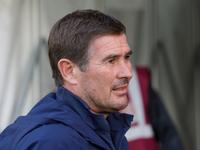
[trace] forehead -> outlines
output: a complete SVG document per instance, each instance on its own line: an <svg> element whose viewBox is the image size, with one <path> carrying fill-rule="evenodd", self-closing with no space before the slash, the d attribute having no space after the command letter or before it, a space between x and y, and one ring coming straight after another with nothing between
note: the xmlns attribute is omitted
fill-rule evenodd
<svg viewBox="0 0 200 150"><path fill-rule="evenodd" d="M99 54L120 53L126 53L130 51L130 48L128 44L126 39L126 35L124 34L120 34L122 35L106 35L98 38L94 40L90 46L90 51L92 51L92 55L98 54L101 55Z"/></svg>

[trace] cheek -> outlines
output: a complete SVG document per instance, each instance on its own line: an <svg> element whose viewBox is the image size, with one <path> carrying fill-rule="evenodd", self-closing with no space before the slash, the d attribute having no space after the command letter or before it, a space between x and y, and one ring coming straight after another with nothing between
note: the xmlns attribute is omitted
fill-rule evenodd
<svg viewBox="0 0 200 150"><path fill-rule="evenodd" d="M102 92L104 89L104 93L105 91L106 93L111 91L111 88L114 86L112 86L115 80L115 79L112 74L108 73L104 73L103 75L99 75L99 78L95 79L98 80L99 84L100 88L101 86Z"/></svg>
<svg viewBox="0 0 200 150"><path fill-rule="evenodd" d="M111 77L114 75L110 74L111 73L107 71L103 71L101 72L96 72L93 76L92 74L92 79L97 85L98 86L102 88L106 88L107 86L111 86L112 82L113 82L113 78Z"/></svg>
<svg viewBox="0 0 200 150"><path fill-rule="evenodd" d="M105 79L103 80L111 81L109 80L113 80L115 76L114 75L114 71L110 69L105 68L99 75L100 76L103 78Z"/></svg>
<svg viewBox="0 0 200 150"><path fill-rule="evenodd" d="M110 92L110 90L115 79L115 73L116 73L113 69L103 66L99 67L101 68L89 68L93 70L93 71L88 74L88 78L95 89L100 89L98 90L101 94L101 91L103 91L107 93L108 92Z"/></svg>

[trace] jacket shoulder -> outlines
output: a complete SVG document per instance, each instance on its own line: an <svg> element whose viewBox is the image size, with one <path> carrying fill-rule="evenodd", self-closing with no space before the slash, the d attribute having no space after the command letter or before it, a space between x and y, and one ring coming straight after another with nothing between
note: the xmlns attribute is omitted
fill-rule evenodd
<svg viewBox="0 0 200 150"><path fill-rule="evenodd" d="M78 147L80 144L81 141L84 145L88 144L86 140L84 140L80 134L76 131L70 127L65 125L61 123L56 123L58 124L45 124L42 126L36 129L35 129L29 133L28 133L21 139L17 145L17 150L26 149L46 149L50 150L59 149L74 149L74 146Z"/></svg>

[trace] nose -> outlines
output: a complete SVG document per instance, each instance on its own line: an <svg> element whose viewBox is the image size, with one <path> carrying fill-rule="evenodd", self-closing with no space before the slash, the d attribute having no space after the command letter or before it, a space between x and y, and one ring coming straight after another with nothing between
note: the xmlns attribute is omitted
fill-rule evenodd
<svg viewBox="0 0 200 150"><path fill-rule="evenodd" d="M131 79L133 75L132 72L132 67L130 62L125 62L123 61L119 67L119 71L117 77L117 78L121 79L122 78L126 78Z"/></svg>

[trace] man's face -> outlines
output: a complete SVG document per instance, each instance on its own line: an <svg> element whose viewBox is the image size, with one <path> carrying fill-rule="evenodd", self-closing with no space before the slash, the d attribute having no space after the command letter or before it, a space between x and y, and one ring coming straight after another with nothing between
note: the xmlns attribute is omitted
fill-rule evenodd
<svg viewBox="0 0 200 150"><path fill-rule="evenodd" d="M119 110L123 109L127 106L128 102L126 95L128 90L128 86L129 82L132 77L132 68L129 59L131 52L130 48L127 42L125 34L120 35L108 35L98 38L93 42L89 48L92 54L89 60L87 68L85 72L79 72L78 81L78 96L86 102L89 106L92 112L97 113L102 113L106 116Z"/></svg>

